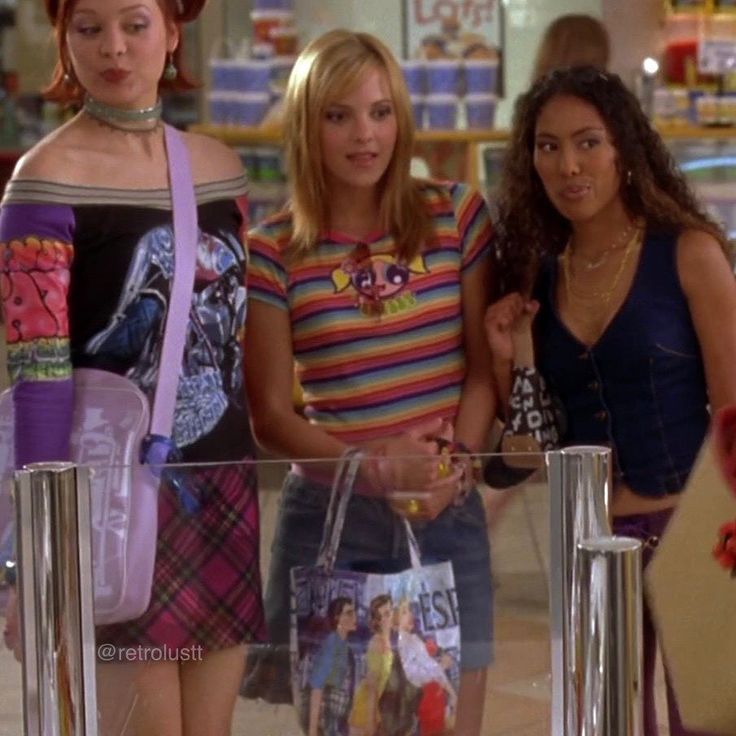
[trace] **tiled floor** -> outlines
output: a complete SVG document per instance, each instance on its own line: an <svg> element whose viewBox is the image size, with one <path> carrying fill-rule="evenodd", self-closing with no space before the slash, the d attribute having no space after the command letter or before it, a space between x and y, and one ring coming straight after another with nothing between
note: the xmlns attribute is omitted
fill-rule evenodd
<svg viewBox="0 0 736 736"><path fill-rule="evenodd" d="M550 658L547 614L546 553L549 537L545 485L528 485L524 492L515 494L492 533L496 618L495 626L496 660L490 672L483 730L485 736L550 736ZM237 703L232 734L236 736L296 736L300 733L290 707L241 700ZM20 668L4 649L0 647L0 736L17 736L21 733L19 699ZM278 497L276 492L263 493L262 517L265 541L273 528ZM267 563L268 546L264 541L264 568Z"/></svg>

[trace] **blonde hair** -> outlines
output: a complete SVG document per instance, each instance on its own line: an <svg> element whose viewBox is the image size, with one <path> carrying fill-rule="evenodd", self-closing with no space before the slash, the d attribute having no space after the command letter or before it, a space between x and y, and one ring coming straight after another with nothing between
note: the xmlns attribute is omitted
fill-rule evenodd
<svg viewBox="0 0 736 736"><path fill-rule="evenodd" d="M413 617L413 613L410 599L405 596L399 600L394 609L393 624L395 628L398 628L400 624L400 620L402 609L406 609Z"/></svg>
<svg viewBox="0 0 736 736"><path fill-rule="evenodd" d="M610 56L610 43L608 33L602 22L591 16L583 14L568 14L559 17L549 24L540 43L534 65L532 76L533 83L554 69L577 66L593 66L603 70L607 68Z"/></svg>
<svg viewBox="0 0 736 736"><path fill-rule="evenodd" d="M320 125L327 107L358 84L369 70L378 69L386 74L397 125L397 137L394 152L380 184L380 225L394 236L397 254L403 260L412 260L428 235L430 218L420 194L420 184L410 176L410 165L414 144L414 126L409 97L400 67L390 51L382 42L370 34L337 29L326 33L309 43L298 57L288 83L285 97L284 124L285 149L292 195L290 204L293 218L292 244L297 254L308 252L316 246L319 235L329 227L329 198L324 174L320 141Z"/></svg>

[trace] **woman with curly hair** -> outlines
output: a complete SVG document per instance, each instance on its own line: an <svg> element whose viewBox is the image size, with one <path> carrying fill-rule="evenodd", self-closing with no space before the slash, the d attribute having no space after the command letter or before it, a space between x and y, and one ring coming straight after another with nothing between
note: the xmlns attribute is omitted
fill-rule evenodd
<svg viewBox="0 0 736 736"><path fill-rule="evenodd" d="M617 76L587 66L556 71L540 79L519 102L504 172L497 251L503 296L487 310L486 330L494 355L494 374L505 397L516 372L538 369L567 415L561 438L564 445L590 444L611 446L613 453L614 491L611 507L614 532L643 540L645 566L678 500L706 432L711 411L736 401L736 288L723 233L702 210L637 101ZM656 638L646 601L644 608L644 664L645 734L658 734L653 690ZM675 736L694 733L683 726L668 680L669 732Z"/></svg>

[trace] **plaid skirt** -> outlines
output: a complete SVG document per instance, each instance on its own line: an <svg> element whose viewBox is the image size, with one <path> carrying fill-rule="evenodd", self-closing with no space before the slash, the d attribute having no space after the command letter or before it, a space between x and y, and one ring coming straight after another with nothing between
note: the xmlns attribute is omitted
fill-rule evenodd
<svg viewBox="0 0 736 736"><path fill-rule="evenodd" d="M188 512L184 509L175 490L166 483L162 484L159 496L158 536L151 604L140 619L98 627L96 631L97 644L107 644L123 649L165 648L173 652L202 647L198 651L217 650L264 638L265 632L259 563L259 515L255 463L236 463L229 465L205 467L189 471L200 500L199 510Z"/></svg>
<svg viewBox="0 0 736 736"><path fill-rule="evenodd" d="M320 732L326 736L342 736L348 732L348 717L351 705L352 697L351 693L340 688L325 686L320 710L319 723Z"/></svg>

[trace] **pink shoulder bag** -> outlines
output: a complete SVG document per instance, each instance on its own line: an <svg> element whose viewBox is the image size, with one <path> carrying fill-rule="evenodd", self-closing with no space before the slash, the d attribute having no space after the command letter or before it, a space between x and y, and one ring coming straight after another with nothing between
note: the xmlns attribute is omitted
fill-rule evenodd
<svg viewBox="0 0 736 736"><path fill-rule="evenodd" d="M158 494L162 465L176 461L177 455L171 436L178 381L165 378L180 374L196 264L197 228L196 204L188 154L182 136L167 124L164 131L172 199L175 252L175 267L163 342L158 381L151 409L147 398L134 383L122 376L102 370L82 368L73 370L74 408L70 442L71 458L76 464L91 467L92 549L95 623L105 624L131 620L143 614L150 604L156 548ZM0 394L0 475L6 490L14 469L14 430L12 388ZM11 514L0 527L12 525ZM0 515L10 507L5 499Z"/></svg>

